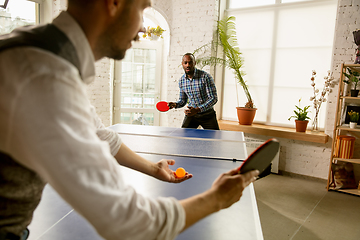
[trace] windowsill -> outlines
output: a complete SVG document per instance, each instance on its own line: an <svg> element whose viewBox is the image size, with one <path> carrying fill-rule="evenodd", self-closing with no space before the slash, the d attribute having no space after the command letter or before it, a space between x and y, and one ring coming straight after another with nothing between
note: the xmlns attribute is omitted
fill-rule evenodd
<svg viewBox="0 0 360 240"><path fill-rule="evenodd" d="M305 133L301 132L296 132L294 128L289 128L272 126L259 124L245 125L241 125L235 121L219 120L219 126L221 130L237 131L241 131L241 132L268 136L284 138L303 141L319 143L328 143L328 136L323 132L314 133L308 130Z"/></svg>

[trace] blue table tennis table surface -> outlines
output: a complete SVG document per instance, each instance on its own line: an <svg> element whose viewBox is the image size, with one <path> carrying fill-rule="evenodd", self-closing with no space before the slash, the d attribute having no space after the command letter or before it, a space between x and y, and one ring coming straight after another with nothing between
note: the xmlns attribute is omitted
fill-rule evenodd
<svg viewBox="0 0 360 240"><path fill-rule="evenodd" d="M243 133L237 132L163 127L118 124L108 127L119 133L124 143L140 155L149 160L156 162L162 159L173 159L177 162L171 167L174 171L177 167L184 167L188 172L193 174L193 178L180 184L166 183L127 168L119 166L123 174L125 180L135 188L138 193L153 197L174 197L178 199L183 199L202 192L210 188L214 180L221 174L239 166L247 156L245 142ZM252 184L244 190L241 200L229 208L208 216L180 234L176 239L181 240L203 239L210 240L235 239L263 239L253 185ZM98 240L102 239L96 232L90 224L72 209L50 186L46 185L41 202L34 214L34 219L29 227L30 231L29 240L85 240Z"/></svg>

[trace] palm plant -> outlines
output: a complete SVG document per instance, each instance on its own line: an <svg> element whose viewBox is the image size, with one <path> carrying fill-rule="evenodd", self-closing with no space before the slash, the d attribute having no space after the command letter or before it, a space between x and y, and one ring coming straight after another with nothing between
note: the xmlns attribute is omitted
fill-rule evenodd
<svg viewBox="0 0 360 240"><path fill-rule="evenodd" d="M244 73L241 69L243 65L243 59L238 45L236 31L235 16L230 16L218 21L217 28L217 34L218 38L211 42L200 47L194 51L194 55L198 55L196 61L197 65L201 68L205 66L213 66L219 64L233 70L237 81L243 89L246 96L248 102L245 105L246 108L254 108L253 101L247 85L243 77ZM225 57L208 56L209 53L213 53L217 51L218 46L221 46ZM239 99L236 100L239 102Z"/></svg>

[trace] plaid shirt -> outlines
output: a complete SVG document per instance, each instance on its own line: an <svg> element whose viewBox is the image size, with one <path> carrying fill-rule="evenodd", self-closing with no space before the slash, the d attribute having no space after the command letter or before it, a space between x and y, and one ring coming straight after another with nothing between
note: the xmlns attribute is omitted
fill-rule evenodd
<svg viewBox="0 0 360 240"><path fill-rule="evenodd" d="M176 102L176 108L180 108L185 106L188 101L188 106L196 108L199 107L201 111L199 112L203 112L212 108L216 103L218 99L215 84L212 76L208 73L202 70L195 68L193 79L187 78L185 73L180 79L179 84L180 92L179 101Z"/></svg>

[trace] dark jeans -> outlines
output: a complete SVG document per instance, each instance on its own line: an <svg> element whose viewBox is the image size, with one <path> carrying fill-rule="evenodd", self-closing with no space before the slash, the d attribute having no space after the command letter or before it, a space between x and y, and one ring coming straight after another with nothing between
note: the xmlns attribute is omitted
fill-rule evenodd
<svg viewBox="0 0 360 240"><path fill-rule="evenodd" d="M0 230L0 240L26 240L28 238L29 234L29 230L27 228L25 231L24 229L22 236L20 237L12 233L1 232Z"/></svg>
<svg viewBox="0 0 360 240"><path fill-rule="evenodd" d="M201 126L205 129L219 130L219 126L216 117L216 112L212 109L207 110L207 111L195 114L194 116L189 117L185 115L185 117L183 121L182 128L195 128L195 129Z"/></svg>

